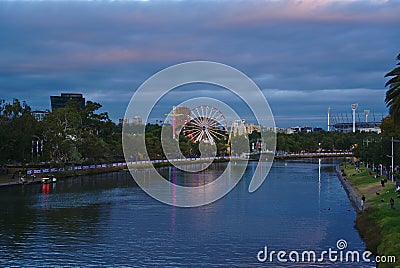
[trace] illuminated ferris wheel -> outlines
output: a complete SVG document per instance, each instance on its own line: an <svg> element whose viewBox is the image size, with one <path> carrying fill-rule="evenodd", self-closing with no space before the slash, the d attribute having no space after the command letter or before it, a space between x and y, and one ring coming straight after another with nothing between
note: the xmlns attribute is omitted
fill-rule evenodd
<svg viewBox="0 0 400 268"><path fill-rule="evenodd" d="M227 132L227 125L226 120L223 114L217 108L210 106L202 106L204 105L196 107L191 110L190 119L186 123L183 128L183 134L187 137L193 142L203 142L211 144L215 144L217 140L225 139Z"/></svg>

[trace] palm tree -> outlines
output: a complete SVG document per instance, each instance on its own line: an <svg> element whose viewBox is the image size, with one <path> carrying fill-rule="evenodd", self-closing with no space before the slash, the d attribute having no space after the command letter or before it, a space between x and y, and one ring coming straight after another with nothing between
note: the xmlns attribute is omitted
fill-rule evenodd
<svg viewBox="0 0 400 268"><path fill-rule="evenodd" d="M398 66L394 68L394 69L386 74L385 77L391 77L391 78L385 85L385 87L390 86L386 94L385 102L394 121L400 122L400 52L397 56L397 60L399 61L396 65Z"/></svg>

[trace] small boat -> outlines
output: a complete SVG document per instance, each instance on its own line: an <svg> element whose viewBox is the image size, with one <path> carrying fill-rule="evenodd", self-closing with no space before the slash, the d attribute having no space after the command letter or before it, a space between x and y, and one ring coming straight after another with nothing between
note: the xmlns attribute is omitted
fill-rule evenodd
<svg viewBox="0 0 400 268"><path fill-rule="evenodd" d="M47 176L49 177L43 177L42 179L42 183L45 184L55 183L56 182L56 178L52 175Z"/></svg>
<svg viewBox="0 0 400 268"><path fill-rule="evenodd" d="M27 183L27 180L25 176L21 176L23 177L20 177L19 182L20 184L24 184Z"/></svg>

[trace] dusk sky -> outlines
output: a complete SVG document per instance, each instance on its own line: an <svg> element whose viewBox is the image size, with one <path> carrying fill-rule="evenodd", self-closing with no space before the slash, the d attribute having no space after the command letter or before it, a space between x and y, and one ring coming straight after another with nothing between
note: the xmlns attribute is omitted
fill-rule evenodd
<svg viewBox="0 0 400 268"><path fill-rule="evenodd" d="M332 113L350 113L352 103L359 103L359 112L369 109L380 117L387 114L384 99L386 88L384 75L396 65L395 59L400 50L400 1L380 0L325 0L281 1L277 0L255 1L197 1L193 0L171 1L67 1L0 1L0 98L10 101L14 98L27 101L33 109L50 109L50 95L58 95L64 92L83 93L87 100L99 102L115 122L122 117L133 93L144 81L155 73L171 65L187 61L202 60L215 61L230 65L245 73L261 88L271 107L277 126L281 127L309 125L326 128L326 115L328 106L332 108ZM198 85L190 89L181 89L178 94L183 100L192 96L218 96L218 88ZM176 98L172 96L165 101L165 108L174 105ZM169 111L160 108L160 117Z"/></svg>

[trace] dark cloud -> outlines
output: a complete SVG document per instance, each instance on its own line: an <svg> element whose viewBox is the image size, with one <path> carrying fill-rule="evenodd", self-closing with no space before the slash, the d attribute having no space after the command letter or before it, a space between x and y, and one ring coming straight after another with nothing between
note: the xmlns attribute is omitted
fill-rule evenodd
<svg viewBox="0 0 400 268"><path fill-rule="evenodd" d="M49 95L65 92L82 92L89 99L100 102L115 120L122 116L131 95L138 86L153 74L173 64L191 60L210 60L229 64L245 73L256 82L266 95L277 118L277 124L283 126L308 124L323 125L327 106L344 112L353 101L379 113L386 113L384 102L384 74L394 66L400 39L398 30L400 5L398 1L296 1L285 1L170 1L68 2L58 1L0 2L0 98L10 99L14 97L26 100L36 109L49 109ZM197 95L210 93L199 88ZM191 94L189 89L184 96Z"/></svg>

